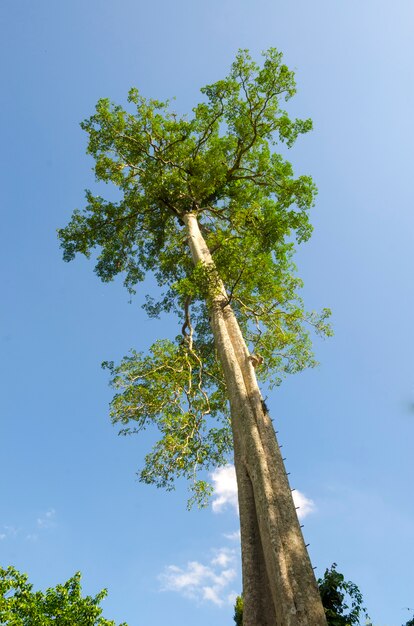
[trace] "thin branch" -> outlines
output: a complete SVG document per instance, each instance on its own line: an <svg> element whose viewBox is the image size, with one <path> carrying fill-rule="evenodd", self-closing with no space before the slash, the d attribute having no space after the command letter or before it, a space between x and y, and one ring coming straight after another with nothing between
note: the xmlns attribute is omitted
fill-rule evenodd
<svg viewBox="0 0 414 626"><path fill-rule="evenodd" d="M231 288L230 293L228 296L228 299L224 306L229 306L232 300L234 291L240 280L245 270L245 264L244 264L240 271L236 280Z"/></svg>
<svg viewBox="0 0 414 626"><path fill-rule="evenodd" d="M207 126L202 136L198 142L193 155L193 159L195 159L202 146L204 145L213 132L213 128L215 124L219 119L223 115L224 109L223 99L220 99L220 109L218 113L213 118Z"/></svg>

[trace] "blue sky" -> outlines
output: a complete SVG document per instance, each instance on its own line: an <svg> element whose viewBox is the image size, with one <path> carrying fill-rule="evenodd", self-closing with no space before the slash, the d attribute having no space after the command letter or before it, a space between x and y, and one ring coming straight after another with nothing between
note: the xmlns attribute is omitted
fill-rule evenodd
<svg viewBox="0 0 414 626"><path fill-rule="evenodd" d="M129 86L137 86L144 95L161 99L176 96L176 108L184 112L196 104L200 87L225 75L238 48L250 48L254 56L271 45L281 49L288 65L296 70L298 93L290 107L292 114L314 118L314 132L301 139L291 154L297 172L311 173L319 188L312 241L300 248L297 258L308 308L332 307L335 338L314 344L321 367L289 379L269 395L268 403L277 423L293 485L303 494L304 532L319 576L332 562L362 589L375 626L400 626L410 615L403 607L414 606L412 567L414 546L413 457L414 420L413 315L414 216L413 205L414 6L412 1L352 0L261 0L159 1L122 0L54 1L3 0L0 7L1 118L1 330L0 527L0 563L26 570L36 587L46 588L82 570L85 590L91 593L108 586L104 615L130 626L181 626L185 624L228 626L233 623L230 596L240 590L239 556L231 468L216 475L216 506L187 513L185 484L169 495L136 482L135 475L149 440L118 438L108 419L109 390L101 361L121 358L132 347L144 350L155 338L175 332L175 320L147 321L140 308L141 294L130 304L120 283L101 285L86 260L63 264L55 230L66 224L74 207L83 207L83 188L94 186L91 160L85 156L86 137L78 126L102 96L124 104Z"/></svg>

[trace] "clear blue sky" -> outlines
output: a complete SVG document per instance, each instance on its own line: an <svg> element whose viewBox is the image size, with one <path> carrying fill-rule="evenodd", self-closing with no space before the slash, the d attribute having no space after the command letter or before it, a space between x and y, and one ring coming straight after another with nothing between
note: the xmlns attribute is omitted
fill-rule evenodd
<svg viewBox="0 0 414 626"><path fill-rule="evenodd" d="M86 260L63 264L55 230L66 224L74 207L83 207L83 189L95 185L79 122L90 114L100 96L124 103L129 86L136 85L144 95L161 99L175 96L178 110L189 110L198 100L198 88L225 75L238 48L249 47L255 56L271 45L283 50L287 64L296 70L299 91L290 112L314 119L314 133L301 139L291 155L298 172L312 173L320 191L313 215L314 237L298 253L299 270L305 281L304 297L309 308L332 307L335 338L315 344L321 367L288 380L268 398L286 454L292 482L315 506L306 517L304 531L318 575L332 562L361 587L375 626L399 626L411 616L403 607L413 606L414 504L412 494L414 459L413 285L414 7L412 0L291 0L212 0L208 1L76 0L3 0L0 7L1 118L1 288L0 563L26 570L37 588L53 585L81 569L88 593L108 586L105 615L133 626L232 625L232 607L227 597L240 589L237 541L229 537L239 525L231 504L219 511L185 511L186 486L169 495L136 482L135 475L147 446L146 438L118 438L107 417L111 393L100 361L121 358L132 347L145 349L154 338L174 332L174 321L148 322L140 308L141 295L130 305L121 284L101 285Z"/></svg>

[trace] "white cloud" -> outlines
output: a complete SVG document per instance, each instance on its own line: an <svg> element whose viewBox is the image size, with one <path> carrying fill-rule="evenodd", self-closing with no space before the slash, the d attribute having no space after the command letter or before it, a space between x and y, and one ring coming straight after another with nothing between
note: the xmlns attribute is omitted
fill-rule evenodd
<svg viewBox="0 0 414 626"><path fill-rule="evenodd" d="M294 502L296 507L299 507L297 511L299 519L303 519L307 516L315 511L316 507L313 501L305 496L302 492L298 490L294 490L292 493Z"/></svg>
<svg viewBox="0 0 414 626"><path fill-rule="evenodd" d="M18 530L15 526L7 525L3 525L0 532L0 540L4 540L10 537L14 537L18 534Z"/></svg>
<svg viewBox="0 0 414 626"><path fill-rule="evenodd" d="M196 561L189 561L185 569L172 565L166 567L161 577L165 590L178 591L182 591L192 595L192 592L197 588L201 586L202 582L211 577L211 569L208 567Z"/></svg>
<svg viewBox="0 0 414 626"><path fill-rule="evenodd" d="M228 549L222 548L217 552L217 556L212 559L211 564L219 566L217 567L225 568L234 561L234 552Z"/></svg>
<svg viewBox="0 0 414 626"><path fill-rule="evenodd" d="M231 592L227 597L227 604L234 606L237 598L239 594L235 592Z"/></svg>
<svg viewBox="0 0 414 626"><path fill-rule="evenodd" d="M37 518L37 524L38 528L46 529L51 528L56 525L55 524L55 519L56 511L52 508L47 511L41 516Z"/></svg>
<svg viewBox="0 0 414 626"><path fill-rule="evenodd" d="M220 606L224 603L223 602L219 595L217 591L214 587L204 587L203 590L203 599L209 601L210 601L219 606Z"/></svg>
<svg viewBox="0 0 414 626"><path fill-rule="evenodd" d="M236 551L228 548L221 548L214 551L214 555L206 565L196 561L190 561L184 568L173 565L167 566L159 577L162 585L162 591L172 591L177 592L186 597L194 600L211 602L217 606L221 606L232 602L235 594L232 590L227 589L237 575L236 560Z"/></svg>
<svg viewBox="0 0 414 626"><path fill-rule="evenodd" d="M236 530L230 533L224 533L223 536L227 539L231 541L240 541L241 537L240 530Z"/></svg>
<svg viewBox="0 0 414 626"><path fill-rule="evenodd" d="M214 471L211 475L214 489L214 493L212 503L212 508L214 513L218 513L229 507L234 509L238 514L237 486L236 475L234 465L229 464ZM295 505L298 509L298 515L299 519L303 519L316 510L314 502L297 489L292 492ZM227 534L226 538L231 538ZM232 538L236 538L234 534Z"/></svg>
<svg viewBox="0 0 414 626"><path fill-rule="evenodd" d="M19 537L28 541L36 541L40 538L38 532L48 530L54 528L56 525L56 513L55 509L51 508L39 516L34 524L34 520L29 526L18 528L12 525L5 525L0 528L0 541L13 537Z"/></svg>
<svg viewBox="0 0 414 626"><path fill-rule="evenodd" d="M220 512L229 506L238 512L237 485L235 470L234 465L228 465L217 469L211 474L214 490L212 505L213 512L217 513Z"/></svg>

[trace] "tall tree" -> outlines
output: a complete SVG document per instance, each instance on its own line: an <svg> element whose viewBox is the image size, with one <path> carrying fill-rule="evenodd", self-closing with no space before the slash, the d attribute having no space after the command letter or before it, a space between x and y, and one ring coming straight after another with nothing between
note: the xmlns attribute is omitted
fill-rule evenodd
<svg viewBox="0 0 414 626"><path fill-rule="evenodd" d="M180 116L170 111L169 103L144 99L135 88L130 91L128 111L104 98L98 102L95 113L81 125L89 135L88 151L94 157L97 180L114 183L121 194L119 202L109 201L88 191L85 211L75 211L67 227L59 231L65 261L72 260L77 252L89 256L94 248L99 248L95 271L104 282L123 272L126 286L132 293L148 271L154 275L163 293L157 301L149 297L144 307L150 316L173 311L181 318L182 332L175 340L158 340L145 355L134 351L117 366L108 362L116 392L111 408L112 420L122 425L122 433L137 432L152 424L160 430L160 439L146 458L141 480L171 489L177 476L192 479L193 499L202 503L211 490L199 472L226 463L233 448L238 486L241 530L244 606L244 626L323 626L326 622L314 575L302 536L282 458L271 421L256 378L277 385L281 375L314 365L308 327L329 335L328 309L319 314L306 312L297 291L301 286L292 261L294 235L299 243L312 234L307 212L313 203L316 190L310 176L295 177L290 163L273 149L275 144L290 148L300 134L311 130L311 120L291 120L280 104L295 94L294 76L275 49L268 50L260 67L252 60L247 51L240 51L227 77L202 89L203 101L194 108L192 117Z"/></svg>

